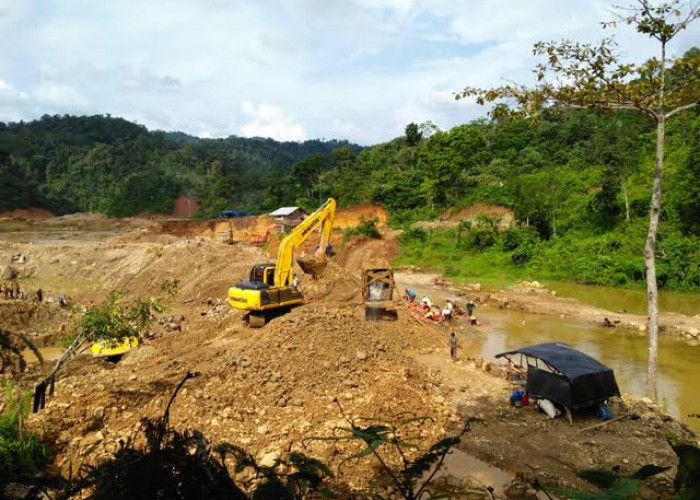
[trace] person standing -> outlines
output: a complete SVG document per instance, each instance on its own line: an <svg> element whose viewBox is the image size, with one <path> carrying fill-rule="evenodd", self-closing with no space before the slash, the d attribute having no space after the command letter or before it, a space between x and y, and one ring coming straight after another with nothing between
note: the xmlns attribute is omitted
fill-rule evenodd
<svg viewBox="0 0 700 500"><path fill-rule="evenodd" d="M466 305L467 313L469 317L473 316L474 308L475 310L475 304L471 298L469 298L467 303Z"/></svg>
<svg viewBox="0 0 700 500"><path fill-rule="evenodd" d="M43 301L43 291L40 287L36 292L36 298L37 302L42 303Z"/></svg>
<svg viewBox="0 0 700 500"><path fill-rule="evenodd" d="M449 299L448 299L444 308L442 312L443 317L445 321L451 321L453 316L453 312L454 306L451 300Z"/></svg>
<svg viewBox="0 0 700 500"><path fill-rule="evenodd" d="M457 360L457 349L458 345L457 343L457 339L454 332L451 333L450 342L450 352L452 360L455 361Z"/></svg>

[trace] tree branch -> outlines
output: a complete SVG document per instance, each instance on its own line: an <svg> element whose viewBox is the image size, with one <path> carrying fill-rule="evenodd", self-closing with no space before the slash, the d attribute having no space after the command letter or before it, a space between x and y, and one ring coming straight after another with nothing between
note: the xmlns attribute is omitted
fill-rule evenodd
<svg viewBox="0 0 700 500"><path fill-rule="evenodd" d="M681 106L680 106L671 111L667 113L666 112L665 118L668 119L673 116L681 112L686 110L691 109L697 105L699 103L694 103L689 104Z"/></svg>

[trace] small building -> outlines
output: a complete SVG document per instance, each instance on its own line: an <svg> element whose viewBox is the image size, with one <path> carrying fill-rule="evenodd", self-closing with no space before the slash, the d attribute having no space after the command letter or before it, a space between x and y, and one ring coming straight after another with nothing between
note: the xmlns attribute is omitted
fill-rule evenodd
<svg viewBox="0 0 700 500"><path fill-rule="evenodd" d="M309 214L299 207L282 207L269 214L270 216L274 217L276 230L278 232L282 232L290 230L297 226L300 222L301 223Z"/></svg>

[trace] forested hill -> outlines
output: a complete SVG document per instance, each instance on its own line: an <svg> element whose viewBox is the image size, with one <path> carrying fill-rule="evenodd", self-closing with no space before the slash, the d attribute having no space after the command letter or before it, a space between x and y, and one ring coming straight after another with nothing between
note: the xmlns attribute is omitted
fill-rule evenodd
<svg viewBox="0 0 700 500"><path fill-rule="evenodd" d="M36 121L6 124L0 123L0 212L8 209L32 206L45 207L57 213L77 211L101 212L115 216L126 216L146 212L170 212L175 197L185 194L197 195L205 212L214 213L225 208L269 209L298 199L298 188L287 181L293 165L303 159L320 155L325 159L334 150L345 150L352 155L361 149L345 141L329 141L279 142L271 139L231 137L223 139L202 139L179 133L152 131L123 119L106 116L45 116Z"/></svg>
<svg viewBox="0 0 700 500"><path fill-rule="evenodd" d="M270 139L200 139L180 133L151 132L125 120L108 117L46 117L31 123L0 125L0 209L42 205L58 213L79 210L126 216L147 211L169 213L176 195L197 195L205 215L230 207L261 212L291 203L312 209L331 194L343 205L372 202L389 208L393 225L404 227L402 260L438 268L453 277L465 272L499 273L517 276L572 278L588 283L630 286L644 282L643 248L647 227L655 142L654 124L646 117L630 112L604 113L550 109L538 122L478 120L442 132L429 124L408 124L405 136L365 149L340 141L310 141L284 144ZM657 263L660 287L682 290L700 290L700 112L691 109L668 123L663 188L663 204ZM518 226L503 233L487 219L476 225L463 224L447 231L422 231L410 225L478 202L504 206L513 210Z"/></svg>

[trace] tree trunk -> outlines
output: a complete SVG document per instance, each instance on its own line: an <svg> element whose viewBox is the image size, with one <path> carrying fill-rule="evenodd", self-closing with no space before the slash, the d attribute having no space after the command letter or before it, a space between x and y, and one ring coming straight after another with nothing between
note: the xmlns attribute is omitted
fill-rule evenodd
<svg viewBox="0 0 700 500"><path fill-rule="evenodd" d="M648 308L648 367L646 383L646 395L654 400L657 394L656 377L658 350L658 292L655 262L655 247L661 207L661 184L663 168L665 136L665 117L660 113L657 119L656 157L650 211L650 216L648 234L644 250L644 257L646 273Z"/></svg>
<svg viewBox="0 0 700 500"><path fill-rule="evenodd" d="M625 205L625 220L628 221L630 220L630 212L627 185L625 180L622 185L624 201Z"/></svg>

